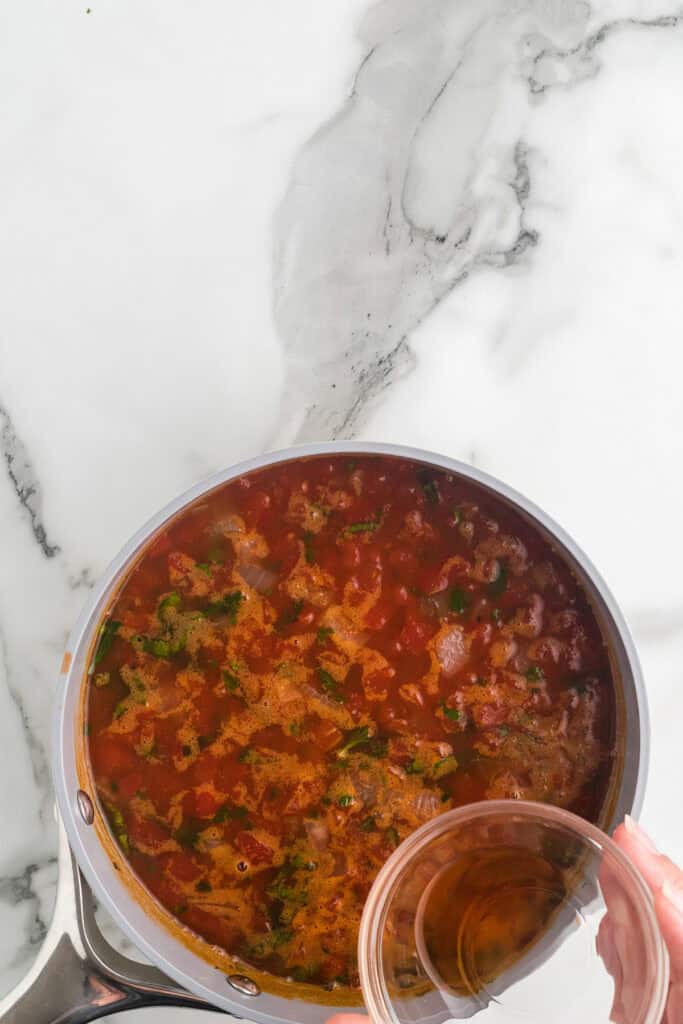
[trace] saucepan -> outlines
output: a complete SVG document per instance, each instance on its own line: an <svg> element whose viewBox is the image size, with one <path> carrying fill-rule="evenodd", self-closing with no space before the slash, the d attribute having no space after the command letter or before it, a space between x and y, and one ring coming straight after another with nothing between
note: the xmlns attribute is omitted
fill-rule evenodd
<svg viewBox="0 0 683 1024"><path fill-rule="evenodd" d="M614 598L591 562L564 530L526 498L482 471L442 455L392 444L341 441L300 446L250 459L216 474L176 498L142 527L114 560L91 595L68 640L57 685L54 731L53 774L60 820L60 883L54 920L42 952L28 977L0 1004L0 1020L10 1024L83 1024L126 1008L151 1004L180 1005L216 1009L266 1024L320 1024L340 1001L335 992L303 993L278 978L270 983L256 972L236 969L232 974L216 968L166 928L151 899L141 899L112 843L83 770L85 756L82 720L82 699L88 669L102 620L127 573L151 538L187 505L231 480L271 465L326 454L373 454L402 458L438 468L479 486L523 517L545 537L583 585L607 644L616 686L617 742L610 790L600 824L608 832L628 813L639 814L647 773L649 735L648 714L640 666L631 636ZM129 939L155 966L141 964L121 956L106 943L94 922L93 893Z"/></svg>

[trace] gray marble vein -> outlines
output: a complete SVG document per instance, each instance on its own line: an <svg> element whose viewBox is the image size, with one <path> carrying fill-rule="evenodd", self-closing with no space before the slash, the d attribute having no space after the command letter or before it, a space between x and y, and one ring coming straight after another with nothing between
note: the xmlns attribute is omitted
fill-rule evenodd
<svg viewBox="0 0 683 1024"><path fill-rule="evenodd" d="M627 29L676 28L682 15L675 13L650 19L618 18L590 32L591 6L579 0L554 4L528 0L512 5L505 0L436 0L420 3L387 1L372 8L359 31L367 50L346 103L306 144L295 162L289 187L274 220L274 303L276 322L287 354L288 374L277 442L353 436L365 420L373 402L389 383L414 366L409 337L442 299L480 267L525 267L542 241L526 210L532 187L531 158L523 138L541 97L552 86L573 84L598 73L597 50L611 34Z"/></svg>
<svg viewBox="0 0 683 1024"><path fill-rule="evenodd" d="M7 472L17 497L29 520L34 537L44 555L48 558L54 557L60 550L59 546L49 541L42 517L42 497L40 485L36 475L35 470L25 446L15 429L11 418L6 408L0 402L0 451L5 462Z"/></svg>

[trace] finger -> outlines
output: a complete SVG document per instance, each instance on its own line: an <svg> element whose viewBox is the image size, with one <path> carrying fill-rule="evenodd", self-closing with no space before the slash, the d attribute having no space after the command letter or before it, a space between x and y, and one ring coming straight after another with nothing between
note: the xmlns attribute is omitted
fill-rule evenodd
<svg viewBox="0 0 683 1024"><path fill-rule="evenodd" d="M673 981L683 983L683 890L674 888L666 882L661 890L655 894L655 909L662 934L669 953L671 976Z"/></svg>
<svg viewBox="0 0 683 1024"><path fill-rule="evenodd" d="M356 1013L338 1013L327 1019L326 1024L369 1024L369 1018L364 1015Z"/></svg>
<svg viewBox="0 0 683 1024"><path fill-rule="evenodd" d="M667 882L675 886L683 886L683 873L679 867L667 857L659 852L650 838L634 820L627 816L624 823L616 829L613 840L632 861L638 869L654 894Z"/></svg>

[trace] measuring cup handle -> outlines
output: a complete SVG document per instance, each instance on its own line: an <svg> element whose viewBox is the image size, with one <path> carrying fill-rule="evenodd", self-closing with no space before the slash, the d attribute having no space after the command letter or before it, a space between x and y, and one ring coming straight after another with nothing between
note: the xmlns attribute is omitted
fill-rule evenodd
<svg viewBox="0 0 683 1024"><path fill-rule="evenodd" d="M10 993L0 1001L0 1024L84 1024L127 1009L153 1005L180 1006L217 1011L214 1007L176 986L160 970L128 959L111 948L95 924L93 898L70 852L65 832L59 822L59 880L53 918L41 949L30 971Z"/></svg>

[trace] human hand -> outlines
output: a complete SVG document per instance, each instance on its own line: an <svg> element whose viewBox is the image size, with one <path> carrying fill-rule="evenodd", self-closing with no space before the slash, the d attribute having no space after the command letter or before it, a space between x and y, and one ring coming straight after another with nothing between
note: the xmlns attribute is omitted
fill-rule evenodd
<svg viewBox="0 0 683 1024"><path fill-rule="evenodd" d="M670 986L665 1015L662 1024L679 1024L683 1019L683 871L667 857L659 852L650 838L632 818L626 816L625 822L617 828L614 837L616 843L635 865L652 891L656 914L664 941L668 950L670 962Z"/></svg>

